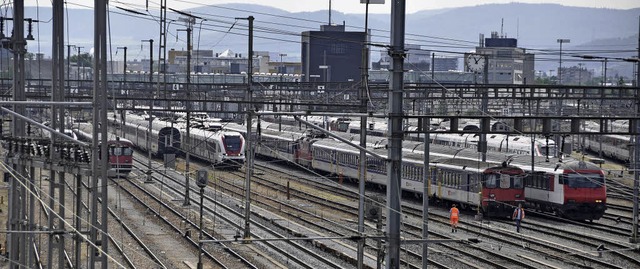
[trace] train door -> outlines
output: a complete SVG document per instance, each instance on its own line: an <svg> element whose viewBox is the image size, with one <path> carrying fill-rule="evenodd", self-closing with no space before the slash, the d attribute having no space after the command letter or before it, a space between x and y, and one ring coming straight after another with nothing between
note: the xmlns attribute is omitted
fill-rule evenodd
<svg viewBox="0 0 640 269"><path fill-rule="evenodd" d="M437 198L442 198L442 183L444 174L442 170L441 169L437 169L437 173L436 182L437 186L436 187L437 194Z"/></svg>
<svg viewBox="0 0 640 269"><path fill-rule="evenodd" d="M461 189L464 193L464 198L467 203L471 203L472 199L470 190L470 186L471 182L470 181L470 177L468 173L464 173L460 176L462 177L460 184L461 184Z"/></svg>
<svg viewBox="0 0 640 269"><path fill-rule="evenodd" d="M428 189L428 193L430 197L434 197L435 195L435 190L436 186L435 185L437 181L437 169L433 167L429 166L428 169L428 171L430 175Z"/></svg>

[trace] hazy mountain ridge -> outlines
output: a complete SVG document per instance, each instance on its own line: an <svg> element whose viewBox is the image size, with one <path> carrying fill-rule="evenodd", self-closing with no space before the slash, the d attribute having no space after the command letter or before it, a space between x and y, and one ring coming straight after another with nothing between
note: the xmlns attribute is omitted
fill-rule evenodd
<svg viewBox="0 0 640 269"><path fill-rule="evenodd" d="M565 50L590 42L605 42L598 46L607 46L622 50L634 50L638 42L623 44L623 40L638 33L638 19L640 8L626 10L572 7L550 4L512 4L492 4L469 7L421 11L407 14L406 34L417 34L421 36L408 36L406 42L420 44L423 48L439 51L471 51L477 45L480 32L489 38L491 31L501 31L501 22L504 17L503 35L519 38L518 46L530 49L558 49L557 38L571 38L571 43L564 45ZM195 8L188 11L207 19L203 24L203 29L199 32L200 19L194 30L194 48L212 49L216 52L221 52L228 48L240 53L247 52L246 20L238 20L233 30L228 31L235 18L255 17L255 50L277 53L287 53L290 61L300 54L300 32L319 29L320 25L329 21L328 11L292 13L272 7L247 4L227 4ZM154 58L156 58L159 32L158 23L148 16L134 16L121 10L112 8L110 18L111 46L129 46L129 59L148 58L148 43L142 43L141 40L155 39ZM70 43L85 47L81 50L86 53L92 46L93 10L79 9L68 9L71 33ZM389 43L389 14L370 14L369 22L374 42ZM333 11L331 21L338 24L345 23L348 31L361 31L364 24L364 14L349 14ZM186 45L186 34L175 29L185 29L183 23L173 22L167 38L167 48L184 49ZM50 23L42 23L40 27L40 50L49 56L51 35ZM40 8L40 21L47 21L51 16L51 8ZM26 17L36 18L35 7L26 7ZM30 41L28 47L31 52L37 48L36 41ZM455 42L441 38L462 40L466 42ZM285 32L285 35L275 34L274 31ZM546 70L549 68L541 66L538 70ZM178 17L170 14L171 20ZM373 52L374 59L379 52Z"/></svg>

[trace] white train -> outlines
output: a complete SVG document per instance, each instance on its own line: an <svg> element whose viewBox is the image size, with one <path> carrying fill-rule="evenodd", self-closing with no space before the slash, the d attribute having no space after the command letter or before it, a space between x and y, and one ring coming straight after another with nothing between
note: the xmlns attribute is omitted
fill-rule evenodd
<svg viewBox="0 0 640 269"><path fill-rule="evenodd" d="M633 155L632 137L628 135L605 134L601 135L590 134L580 135L581 147L604 157L614 159L629 164ZM611 130L617 132L625 132L629 130L629 125L628 121L613 121L610 126ZM585 131L599 132L600 127L599 124L592 122L585 122L583 127Z"/></svg>
<svg viewBox="0 0 640 269"><path fill-rule="evenodd" d="M487 134L487 151L501 152L511 154L557 157L559 153L557 144L553 139L541 138L533 138L530 136L519 135ZM456 147L477 149L480 138L479 133L466 133L462 134L444 133L432 133L430 136L432 143L442 145ZM323 124L327 124L329 130L354 134L359 134L361 126L360 120L343 117L328 117L325 123L324 117L318 116L310 116L305 119L318 126L323 126ZM383 119L369 118L367 121L367 135L370 137L386 137L388 130L387 122ZM268 119L271 122L297 126L293 117L287 116L282 116L281 119ZM473 131L478 130L478 123L470 121L461 123L463 126L460 130L466 130ZM410 134L405 137L405 141L421 141L424 136L416 134ZM414 131L418 128L412 123L407 123L403 128L408 131ZM492 129L499 130L504 127L504 123L497 122L493 124ZM433 124L432 129L447 128L438 124Z"/></svg>
<svg viewBox="0 0 640 269"><path fill-rule="evenodd" d="M173 124L169 122L156 119L152 120L152 130L150 134L148 132L149 120L136 115L130 114L126 117L125 123L122 127L124 133L124 137L130 140L138 147L144 150L150 150L154 155L159 156L166 154L174 154L183 155L185 150L189 150L191 156L207 161L219 168L226 168L237 169L243 166L245 159L245 146L244 137L238 132L220 130L216 131L205 130L197 128L190 128L191 147L187 148L185 143L186 131L186 126L183 124ZM111 124L121 124L113 117L109 117ZM147 149L147 138L150 138L150 145Z"/></svg>

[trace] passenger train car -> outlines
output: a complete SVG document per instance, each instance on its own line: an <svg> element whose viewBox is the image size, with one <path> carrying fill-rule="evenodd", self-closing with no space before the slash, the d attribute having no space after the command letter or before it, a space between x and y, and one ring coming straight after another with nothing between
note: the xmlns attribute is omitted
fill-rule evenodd
<svg viewBox="0 0 640 269"><path fill-rule="evenodd" d="M558 216L576 220L598 220L603 216L606 209L606 189L604 172L595 164L588 162L574 160L555 164L551 163L540 163L536 165L535 171L529 171L525 181L525 194L527 202L527 207L535 209L543 212L553 212Z"/></svg>
<svg viewBox="0 0 640 269"><path fill-rule="evenodd" d="M218 168L224 168L237 169L243 166L245 159L245 146L244 137L238 132L220 130L204 129L191 127L190 132L191 144L193 145L189 151L191 156L211 163ZM128 115L125 123L122 127L124 131L125 136L130 139L139 147L144 150L150 150L153 155L160 156L164 154L175 154L182 155L187 150L185 142L187 127L183 124L173 124L169 122L156 119L152 120L152 133L148 134L149 121L141 117L133 115ZM147 137L149 137L151 144L147 149Z"/></svg>
<svg viewBox="0 0 640 269"><path fill-rule="evenodd" d="M164 154L179 154L180 152L182 135L179 129L173 126L168 122L156 120L152 120L152 128L150 133L149 130L149 121L140 117L133 115L128 115L125 124L121 125L124 137L130 140L139 148L145 151L150 151L155 156L161 156ZM120 124L111 117L108 117L111 124Z"/></svg>
<svg viewBox="0 0 640 269"><path fill-rule="evenodd" d="M553 139L541 138L534 138L532 144L532 137L521 135L489 134L487 137L487 150L507 153L527 155L555 157L559 155L557 144ZM471 133L471 131L475 131L479 130L478 124L471 122L465 122L466 126L462 126L461 130L469 130L470 133L456 134L452 133L432 133L430 136L432 143L442 145L465 148L478 148L480 137L478 133ZM360 120L343 117L330 117L326 120L328 123L328 129L334 131L355 134L360 134ZM377 137L386 137L388 129L387 123L384 119L369 118L367 124L367 135ZM310 116L306 120L318 126L324 126L325 123L322 117L314 116ZM403 141L422 141L423 137L416 134L408 134ZM291 117L281 117L282 124L297 125ZM492 127L494 130L503 128L504 122L495 122ZM404 126L404 130L415 131L417 128L410 123ZM438 125L434 125L433 128L445 128ZM272 118L271 122L278 122Z"/></svg>
<svg viewBox="0 0 640 269"><path fill-rule="evenodd" d="M470 171L478 174L482 166L480 161L481 155L474 149L430 144L430 161L432 170L441 171L447 167L464 174L452 180L438 173L432 174L433 181L430 185L430 197L438 200L455 201L465 206L476 206L470 202L481 198L488 202L480 207L490 215L512 212L512 206L522 203L535 210L553 212L560 216L577 220L598 220L606 208L606 187L604 183L602 170L590 163L579 162L570 158L562 159L533 156L533 166L531 156L490 152L486 153L486 159L496 167L505 162L511 168L522 170L524 174L519 177L511 178L512 184L504 190L500 188L490 188L496 185L484 178L482 188L466 184L456 185L460 182L476 182ZM304 128L294 127L280 127L276 124L262 123L260 131L263 135L258 142L259 154L291 162L303 166L354 179L359 178L359 150L340 142L306 135ZM403 149L403 189L421 195L424 150L424 143L416 141L404 141ZM382 186L386 184L386 165L382 160L368 160L366 181ZM381 155L386 155L386 138L368 136L367 147ZM358 135L335 132L335 134L356 143L360 140ZM544 185L538 182L539 178L545 178L549 181ZM483 191L480 197L472 191ZM516 187L522 189L521 193L512 190ZM245 127L241 126L239 131L244 133ZM456 164L458 168L446 166ZM570 177L571 180L560 179Z"/></svg>
<svg viewBox="0 0 640 269"><path fill-rule="evenodd" d="M192 146L190 150L183 145L183 150L189 150L190 154L198 158L209 162L218 168L238 169L244 165L245 157L245 143L244 138L239 132L227 131L211 131L194 128L191 129L190 135ZM181 130L183 137L186 137L186 130Z"/></svg>
<svg viewBox="0 0 640 269"><path fill-rule="evenodd" d="M601 218L606 208L606 185L604 179L604 171L593 163L580 161L570 158L561 159L557 158L549 158L542 156L534 157L514 154L506 155L488 151L486 155L486 160L496 162L505 162L522 169L526 172L525 183L525 198L527 207L538 211L554 213L559 216L577 220L596 220ZM476 160L482 157L476 150L435 145L430 145L429 153L431 158L442 158L448 156L455 156L455 158ZM413 142L403 142L404 151L422 155L424 151L424 144Z"/></svg>
<svg viewBox="0 0 640 269"><path fill-rule="evenodd" d="M133 149L134 145L130 140L123 138L117 137L111 138L110 136L107 142L108 156L108 162L109 166L108 175L110 177L125 177L129 175L133 167ZM75 126L77 127L74 131L81 140L86 141L92 141L92 129L91 124L86 123L82 123Z"/></svg>
<svg viewBox="0 0 640 269"><path fill-rule="evenodd" d="M483 213L489 216L510 216L513 207L524 200L523 170L517 167L499 163L483 162L475 160L450 158L441 158L430 162L429 169L425 171L422 155L403 152L402 173L402 190L421 195L423 191L423 176L425 172L430 172L432 181L428 184L428 196L433 200L459 203L463 207L479 208ZM331 139L304 139L299 141L296 162L301 165L326 172L352 178L358 178L360 173L359 162L360 152L344 143L335 141ZM384 186L388 180L387 173L386 161L368 155L367 162L366 180L371 183ZM381 156L387 156L387 148L370 148Z"/></svg>
<svg viewBox="0 0 640 269"><path fill-rule="evenodd" d="M429 197L435 201L442 201L446 203L456 202L463 207L477 208L489 216L509 217L515 205L524 202L524 171L520 168L503 163L485 162L467 159L458 159L443 155L437 159L433 159L427 170L432 176L432 181L428 185ZM287 161L300 166L347 178L358 179L360 174L359 151L345 143L317 135L309 135L304 130L293 128L284 128L276 131L274 124L263 123L258 134L257 149L256 154ZM405 151L403 155L402 172L402 190L422 196L423 190L423 176L425 172L422 154L416 154ZM385 161L369 155L367 159L367 169L365 176L367 183L383 186L387 183L387 170ZM367 148L381 156L387 156L387 151L382 140L367 144ZM243 127L230 124L225 127L242 132ZM353 141L353 137L347 139Z"/></svg>
<svg viewBox="0 0 640 269"><path fill-rule="evenodd" d="M631 145L632 137L628 135L604 134L605 135L586 134L580 136L580 142L585 149L603 156L609 158L617 160L624 163L629 164L633 155L633 148ZM629 125L628 121L620 121L622 122L615 121L610 126L611 130L618 132L624 132L629 131ZM584 127L585 131L599 132L600 127L599 124L591 122L585 122Z"/></svg>

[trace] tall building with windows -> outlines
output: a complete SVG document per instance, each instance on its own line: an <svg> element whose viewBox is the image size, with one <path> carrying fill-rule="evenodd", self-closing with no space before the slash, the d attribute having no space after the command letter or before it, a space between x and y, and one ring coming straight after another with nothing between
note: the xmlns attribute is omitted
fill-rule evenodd
<svg viewBox="0 0 640 269"><path fill-rule="evenodd" d="M330 82L357 81L361 80L361 67L363 48L366 38L365 32L347 32L344 25L322 25L320 31L306 31L302 33L301 57L302 59L302 72L305 81Z"/></svg>
<svg viewBox="0 0 640 269"><path fill-rule="evenodd" d="M493 84L529 84L533 83L535 78L534 67L535 62L533 53L527 53L525 49L517 47L517 39L513 38L508 38L504 36L499 36L497 32L492 32L490 38L486 38L480 37L481 43L476 49L475 54L484 55L488 62L488 83ZM474 68L469 66L470 60L465 60L465 71L469 70L477 72L481 78L484 74L484 70L470 70ZM464 59L468 59L473 53L466 53Z"/></svg>

